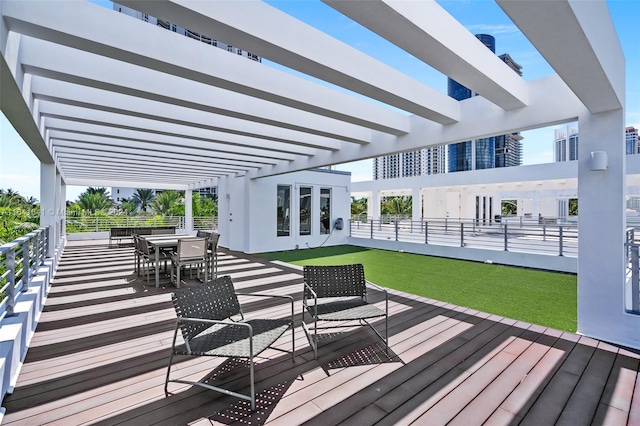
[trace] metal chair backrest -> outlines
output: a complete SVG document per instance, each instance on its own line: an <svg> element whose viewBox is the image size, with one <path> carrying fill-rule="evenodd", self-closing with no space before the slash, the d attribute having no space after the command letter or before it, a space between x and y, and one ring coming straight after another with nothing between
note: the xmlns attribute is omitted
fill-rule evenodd
<svg viewBox="0 0 640 426"><path fill-rule="evenodd" d="M235 291L231 278L227 275L197 286L185 288L178 290L172 294L172 299L175 310L178 317L187 317L214 320L223 320L238 315L242 316L242 312ZM181 330L184 338L188 340L194 337L212 325L187 322L181 324Z"/></svg>
<svg viewBox="0 0 640 426"><path fill-rule="evenodd" d="M316 294L318 298L337 297L349 297L353 296L366 297L366 283L363 264L352 264L350 265L326 266L304 266L303 271L304 279L307 284ZM313 297L305 286L305 297Z"/></svg>
<svg viewBox="0 0 640 426"><path fill-rule="evenodd" d="M143 255L150 256L151 249L150 249L148 241L143 238L139 237L136 239L137 247L139 250Z"/></svg>
<svg viewBox="0 0 640 426"><path fill-rule="evenodd" d="M207 238L195 238L187 238L178 240L178 244L177 251L179 261L205 259L207 255Z"/></svg>

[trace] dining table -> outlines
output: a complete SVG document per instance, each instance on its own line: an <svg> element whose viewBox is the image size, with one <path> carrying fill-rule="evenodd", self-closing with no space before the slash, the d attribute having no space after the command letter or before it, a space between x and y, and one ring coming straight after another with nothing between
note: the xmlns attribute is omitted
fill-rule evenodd
<svg viewBox="0 0 640 426"><path fill-rule="evenodd" d="M158 289L160 281L160 270L159 272L160 253L161 249L173 249L177 251L178 241L182 239L197 238L192 235L186 234L160 234L156 235L149 235L139 236L143 239L154 249L155 257L155 285Z"/></svg>

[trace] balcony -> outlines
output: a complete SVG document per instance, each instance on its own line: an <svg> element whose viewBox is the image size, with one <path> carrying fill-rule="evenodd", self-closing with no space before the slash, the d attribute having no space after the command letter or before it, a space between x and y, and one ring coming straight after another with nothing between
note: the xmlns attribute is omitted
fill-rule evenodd
<svg viewBox="0 0 640 426"><path fill-rule="evenodd" d="M46 303L13 393L4 397L4 424L41 424L50 422L68 424L194 424L198 423L297 424L336 424L343 421L358 424L479 424L485 422L547 424L566 421L572 424L638 424L640 420L639 353L586 337L495 316L395 291L390 291L390 352L387 356L378 338L369 329L357 327L325 337L316 361L298 322L295 365L287 355L269 349L257 366L257 411L251 412L247 403L218 393L171 383L169 397L164 395L163 388L174 317L168 280L158 290L133 272L133 248L108 248L108 241L69 241L63 252ZM221 248L219 254L219 274L230 274L239 290L291 295L296 298L296 313L301 312L301 270ZM237 391L248 387L248 368L240 361L184 359L176 372L200 380L214 380ZM248 303L247 315L278 316L283 312L278 304ZM286 333L278 344L288 347L290 335Z"/></svg>

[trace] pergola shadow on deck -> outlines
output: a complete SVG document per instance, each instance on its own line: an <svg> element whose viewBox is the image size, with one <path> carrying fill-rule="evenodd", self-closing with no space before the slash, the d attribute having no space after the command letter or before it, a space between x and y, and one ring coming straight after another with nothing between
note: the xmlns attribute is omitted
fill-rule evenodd
<svg viewBox="0 0 640 426"><path fill-rule="evenodd" d="M370 329L357 327L323 337L316 361L300 326L302 278L300 270L240 253L219 250L219 274L230 274L238 290L292 295L296 298L296 360L271 348L262 354L256 369L257 410L251 413L247 402L218 393L175 383L170 384L171 395L165 397L163 387L175 315L171 304L169 279L158 289L134 274L132 248L108 248L106 243L85 244L67 244L13 395L4 398L4 424L231 424L410 424L622 424L640 424L639 354L582 336L578 336L390 290L390 353ZM184 358L172 374L198 380L208 380L245 393L249 385L247 365L241 361ZM243 306L247 316L285 316L288 307L278 302L245 300ZM289 331L277 343L290 348Z"/></svg>

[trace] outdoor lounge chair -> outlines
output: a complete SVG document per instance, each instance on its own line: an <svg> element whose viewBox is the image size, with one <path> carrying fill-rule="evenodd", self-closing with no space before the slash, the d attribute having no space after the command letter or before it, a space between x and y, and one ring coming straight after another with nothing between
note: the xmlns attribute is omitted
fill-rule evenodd
<svg viewBox="0 0 640 426"><path fill-rule="evenodd" d="M195 385L250 401L252 410L255 410L254 358L274 343L287 329L291 328L292 337L292 361L295 355L295 340L293 323L294 309L292 296L236 293L230 276L223 276L208 283L178 290L171 296L177 317L168 369L165 384L165 394L168 394L168 381ZM174 355L209 356L237 358L245 358L249 361L250 373L250 395L246 395L201 382L195 382L169 378ZM291 304L291 317L272 319L245 319L236 295L281 298L289 300ZM185 343L176 345L177 331L181 331ZM290 352L279 348L272 348L286 352Z"/></svg>
<svg viewBox="0 0 640 426"><path fill-rule="evenodd" d="M359 321L361 325L367 324L384 342L388 350L388 295L386 290L365 280L364 268L362 264L355 264L351 265L329 266L304 266L304 280L302 325L317 360L318 344L318 334L316 330L343 327L350 327L354 325L330 325L319 327L318 321L340 322L353 321ZM367 302L367 285L382 291L385 298L385 309L383 310ZM385 333L384 337L370 324L368 320L385 317ZM313 322L313 326L307 326L305 322L305 314L309 314Z"/></svg>

